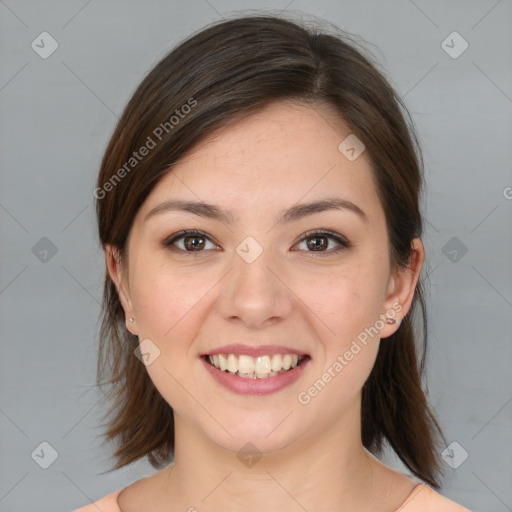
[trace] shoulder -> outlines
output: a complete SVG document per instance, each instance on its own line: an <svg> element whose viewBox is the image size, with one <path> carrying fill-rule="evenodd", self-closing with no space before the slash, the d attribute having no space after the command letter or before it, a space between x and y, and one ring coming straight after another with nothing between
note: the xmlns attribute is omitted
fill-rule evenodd
<svg viewBox="0 0 512 512"><path fill-rule="evenodd" d="M425 484L421 483L416 486L408 498L396 512L471 512L470 510L441 495Z"/></svg>
<svg viewBox="0 0 512 512"><path fill-rule="evenodd" d="M75 510L72 512L98 512L99 509L103 512L121 512L121 511L118 505L117 499L122 490L121 489L102 498L91 504Z"/></svg>

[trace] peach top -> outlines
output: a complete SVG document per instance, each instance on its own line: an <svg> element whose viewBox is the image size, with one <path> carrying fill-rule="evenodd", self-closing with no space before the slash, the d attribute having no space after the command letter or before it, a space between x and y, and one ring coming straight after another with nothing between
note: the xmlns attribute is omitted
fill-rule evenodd
<svg viewBox="0 0 512 512"><path fill-rule="evenodd" d="M395 512L471 512L470 510L456 503L441 495L425 484L419 482L405 501ZM72 512L122 512L118 506L117 499L122 490L121 489L102 498L94 503L75 510Z"/></svg>

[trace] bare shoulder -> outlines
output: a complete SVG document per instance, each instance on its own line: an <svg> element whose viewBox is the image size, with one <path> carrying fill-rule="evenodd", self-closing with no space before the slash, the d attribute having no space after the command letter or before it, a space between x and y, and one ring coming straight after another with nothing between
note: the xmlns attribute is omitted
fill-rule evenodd
<svg viewBox="0 0 512 512"><path fill-rule="evenodd" d="M461 505L438 493L425 484L419 484L413 491L406 501L396 512L471 512L470 510Z"/></svg>
<svg viewBox="0 0 512 512"><path fill-rule="evenodd" d="M169 473L168 468L165 468L151 475L138 480L126 487L121 491L117 498L118 505L121 512L134 512L147 509L157 495Z"/></svg>
<svg viewBox="0 0 512 512"><path fill-rule="evenodd" d="M472 512L464 507L443 496L426 484L415 480L408 476L384 465L380 466L387 475L383 478L384 486L381 490L385 496L394 496L388 503L389 509L398 512Z"/></svg>
<svg viewBox="0 0 512 512"><path fill-rule="evenodd" d="M76 509L72 512L96 512L100 510L104 512L120 512L117 501L118 496L121 491L120 490L109 494L89 505L84 506L78 509Z"/></svg>

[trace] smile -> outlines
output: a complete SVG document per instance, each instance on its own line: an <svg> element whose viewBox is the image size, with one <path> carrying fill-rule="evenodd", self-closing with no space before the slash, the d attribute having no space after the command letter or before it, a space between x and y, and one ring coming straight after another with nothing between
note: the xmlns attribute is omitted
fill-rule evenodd
<svg viewBox="0 0 512 512"><path fill-rule="evenodd" d="M244 395L266 395L278 392L291 385L299 379L306 370L311 360L310 355L286 354L259 355L254 357L243 354L206 354L200 357L206 371L212 377L214 382L233 393Z"/></svg>
<svg viewBox="0 0 512 512"><path fill-rule="evenodd" d="M206 355L206 360L217 369L238 377L249 379L264 379L277 376L292 370L299 365L306 356L300 356L296 354L281 354L265 355L254 357L247 355L223 354Z"/></svg>

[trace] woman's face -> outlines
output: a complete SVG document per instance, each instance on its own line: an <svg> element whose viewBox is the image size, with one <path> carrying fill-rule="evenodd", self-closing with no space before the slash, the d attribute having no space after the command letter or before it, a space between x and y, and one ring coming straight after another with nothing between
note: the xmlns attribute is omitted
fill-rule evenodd
<svg viewBox="0 0 512 512"><path fill-rule="evenodd" d="M139 337L144 360L153 383L174 411L176 420L225 449L237 451L249 441L263 452L277 450L319 436L329 430L359 432L360 391L374 364L380 339L393 333L408 310L423 257L421 243L416 240L417 270L395 276L391 273L385 216L374 185L366 151L354 159L361 147L339 144L351 133L326 107L277 102L225 131L190 154L163 177L137 213L128 242L128 265L121 270L110 257L109 269L118 286L127 318L136 318L126 326ZM221 363L223 353L231 370L246 372L245 378L213 367L204 355L215 355L214 362ZM268 372L299 361L307 355L296 368L271 377ZM174 201L207 203L184 210L171 207ZM196 234L172 237L181 230L196 230ZM385 316L397 319L395 326L383 322ZM254 370L259 373L258 378L246 378ZM336 208L326 202L340 201Z"/></svg>

